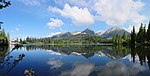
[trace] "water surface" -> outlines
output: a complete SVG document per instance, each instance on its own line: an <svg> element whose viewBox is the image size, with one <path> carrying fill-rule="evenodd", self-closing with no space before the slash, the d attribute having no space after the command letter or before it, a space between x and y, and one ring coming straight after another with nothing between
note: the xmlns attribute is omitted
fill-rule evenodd
<svg viewBox="0 0 150 76"><path fill-rule="evenodd" d="M26 74L24 74L25 70L29 70L32 69L35 73L32 75L39 76L150 76L149 63L150 65L150 48L146 47L140 47L132 48L120 46L69 46L61 46L41 45L27 45L23 47L10 47L12 48L1 46L0 49L0 75L3 76L26 76Z"/></svg>

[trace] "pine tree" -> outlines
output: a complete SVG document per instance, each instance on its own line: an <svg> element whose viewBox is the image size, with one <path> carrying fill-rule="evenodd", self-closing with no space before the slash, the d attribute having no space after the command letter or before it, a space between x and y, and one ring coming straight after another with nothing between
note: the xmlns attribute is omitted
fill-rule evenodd
<svg viewBox="0 0 150 76"><path fill-rule="evenodd" d="M149 22L147 32L147 41L150 42L150 20Z"/></svg>
<svg viewBox="0 0 150 76"><path fill-rule="evenodd" d="M136 38L135 30L135 26L133 26L133 31L131 31L131 43L134 47L135 44Z"/></svg>
<svg viewBox="0 0 150 76"><path fill-rule="evenodd" d="M143 34L144 38L143 36L144 40L144 44L146 41L147 36L146 31L146 26L144 26L144 36Z"/></svg>
<svg viewBox="0 0 150 76"><path fill-rule="evenodd" d="M136 38L137 43L143 44L144 40L144 28L142 22L141 25L139 29L139 31L137 35L137 40Z"/></svg>
<svg viewBox="0 0 150 76"><path fill-rule="evenodd" d="M125 40L127 39L126 33L124 32L122 36L122 39Z"/></svg>

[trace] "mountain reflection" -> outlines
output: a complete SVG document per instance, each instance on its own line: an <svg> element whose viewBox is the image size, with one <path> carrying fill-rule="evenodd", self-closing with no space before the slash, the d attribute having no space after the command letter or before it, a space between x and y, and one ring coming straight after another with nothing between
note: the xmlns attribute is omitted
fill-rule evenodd
<svg viewBox="0 0 150 76"><path fill-rule="evenodd" d="M91 46L93 45L87 46L67 46L41 45L26 45L22 46L16 46L10 50L9 47L0 47L0 74L5 75L11 75L10 71L16 71L16 66L20 63L22 66L18 66L17 70L18 69L20 69L23 71L26 69L31 69L33 68L37 75L42 76L46 76L50 74L53 76L138 76L149 76L150 74L149 69L150 61L150 47L138 46L134 47L120 46L122 45L116 46ZM28 64L28 66L24 66L22 65ZM17 75L15 72L12 74ZM22 73L19 74L22 75Z"/></svg>
<svg viewBox="0 0 150 76"><path fill-rule="evenodd" d="M129 54L130 53L130 49L129 47L117 46L97 46L93 45L87 46L60 46L56 45L58 46L46 45L27 45L23 47L21 47L28 51L36 50L39 49L39 50L42 49L47 50L45 51L51 52L53 51L60 54L69 55L81 55L87 58L94 56L96 54L105 55L112 59L117 59L122 58Z"/></svg>
<svg viewBox="0 0 150 76"><path fill-rule="evenodd" d="M136 54L139 58L139 60L142 66L146 61L146 57L148 61L149 64L150 62L150 47L146 47L142 46L132 47L130 48L126 46L120 46L122 45L116 46L98 46L94 45L86 46L68 46L64 45L66 46L59 45L61 46L55 45L25 45L27 46L17 47L16 50L24 48L22 49L24 49L28 51L37 50L41 50L39 49L43 50L41 49L48 51L50 53L56 53L60 55L62 54L67 55L74 55L76 56L81 55L87 58L94 56L96 54L103 55L101 56L106 56L112 59L120 59L125 57L130 54L131 54L132 61L135 62L135 60Z"/></svg>

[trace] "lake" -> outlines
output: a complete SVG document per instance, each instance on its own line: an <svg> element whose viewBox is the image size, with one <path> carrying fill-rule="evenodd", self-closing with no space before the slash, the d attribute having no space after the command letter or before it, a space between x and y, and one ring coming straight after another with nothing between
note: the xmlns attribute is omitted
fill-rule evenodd
<svg viewBox="0 0 150 76"><path fill-rule="evenodd" d="M131 47L123 46L95 46L97 45L91 46L93 45L87 46L76 46L74 45L70 46L64 45L66 46L60 45L61 46L43 45L28 45L21 47L17 47L11 46L10 48L8 47L0 46L0 76L25 76L29 75L34 76L150 76L150 66L149 68L150 62L150 48L148 47L140 46L129 48Z"/></svg>

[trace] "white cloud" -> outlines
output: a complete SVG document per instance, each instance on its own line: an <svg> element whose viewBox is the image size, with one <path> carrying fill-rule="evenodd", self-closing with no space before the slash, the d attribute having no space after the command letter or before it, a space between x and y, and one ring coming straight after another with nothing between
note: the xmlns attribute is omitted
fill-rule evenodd
<svg viewBox="0 0 150 76"><path fill-rule="evenodd" d="M143 3L139 0L134 1L136 0L98 0L97 4L96 2L94 8L95 8L95 12L96 10L98 17L99 15L101 19L102 17L104 21L109 25L120 25L126 23L127 21L131 21L135 23L140 23L146 19L146 17L140 14L139 15L139 11L144 5L144 3Z"/></svg>
<svg viewBox="0 0 150 76"><path fill-rule="evenodd" d="M62 20L51 18L50 17L50 22L47 23L47 24L51 30L52 29L59 28L63 25L65 24L61 21Z"/></svg>
<svg viewBox="0 0 150 76"><path fill-rule="evenodd" d="M68 18L70 18L75 25L88 25L94 23L94 19L93 15L89 12L87 8L80 8L76 6L71 7L69 4L65 4L64 8L62 9L64 10L58 9L59 8L49 6L49 8L48 9L53 12L57 12L57 13L61 14L61 16Z"/></svg>

